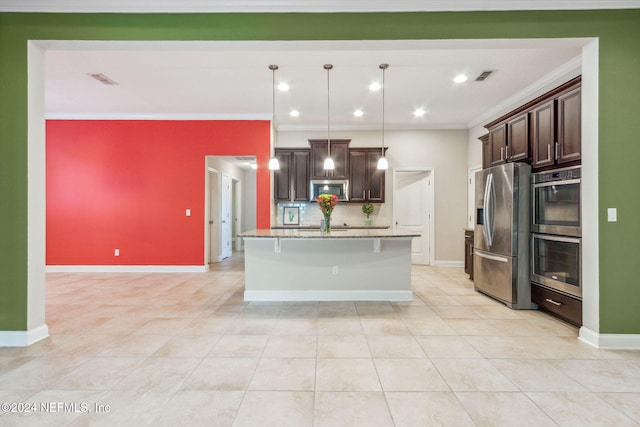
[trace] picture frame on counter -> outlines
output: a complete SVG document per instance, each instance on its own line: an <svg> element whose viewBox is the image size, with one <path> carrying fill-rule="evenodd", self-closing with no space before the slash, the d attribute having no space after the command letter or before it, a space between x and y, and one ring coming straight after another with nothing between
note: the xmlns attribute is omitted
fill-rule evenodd
<svg viewBox="0 0 640 427"><path fill-rule="evenodd" d="M283 225L299 225L299 207L284 207L283 210Z"/></svg>

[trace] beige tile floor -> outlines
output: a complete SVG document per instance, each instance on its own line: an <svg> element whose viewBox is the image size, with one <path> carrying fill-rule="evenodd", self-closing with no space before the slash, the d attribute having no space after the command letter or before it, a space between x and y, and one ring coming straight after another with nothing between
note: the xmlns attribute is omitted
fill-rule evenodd
<svg viewBox="0 0 640 427"><path fill-rule="evenodd" d="M640 426L640 351L599 351L577 340L577 329L537 311L513 311L478 293L460 268L412 267L413 303L361 302L243 303L243 256L236 255L203 274L48 274L46 316L52 337L26 348L0 348L0 402L22 404L23 413L0 412L0 426L296 426L601 426Z"/></svg>

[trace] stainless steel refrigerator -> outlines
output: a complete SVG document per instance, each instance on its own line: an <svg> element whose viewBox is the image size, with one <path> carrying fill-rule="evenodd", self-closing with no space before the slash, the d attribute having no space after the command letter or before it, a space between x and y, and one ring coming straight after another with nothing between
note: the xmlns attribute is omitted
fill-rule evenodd
<svg viewBox="0 0 640 427"><path fill-rule="evenodd" d="M531 300L529 269L530 207L530 185L531 167L525 163L507 163L477 172L475 178L475 210L476 214L474 232L474 283L475 289L501 301L512 309L529 309L538 307Z"/></svg>

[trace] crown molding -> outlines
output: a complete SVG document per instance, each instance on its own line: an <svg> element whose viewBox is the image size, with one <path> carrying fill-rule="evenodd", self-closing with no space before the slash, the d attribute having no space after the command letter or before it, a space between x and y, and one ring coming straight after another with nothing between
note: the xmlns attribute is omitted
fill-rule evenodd
<svg viewBox="0 0 640 427"><path fill-rule="evenodd" d="M340 0L307 0L303 2L295 0L137 0L70 0L0 0L0 12L39 12L62 13L247 13L252 12L275 13L293 12L302 13L379 12L417 12L476 11L541 10L585 10L608 9L640 9L640 0L494 0L490 1L470 0Z"/></svg>
<svg viewBox="0 0 640 427"><path fill-rule="evenodd" d="M45 115L45 120L173 120L177 121L182 120L216 120L223 121L221 120L231 121L235 120L256 121L265 120L269 121L272 118L270 114L207 114L203 113L185 114L164 114L160 113L146 114L124 113L75 113L71 112L62 114L51 113Z"/></svg>
<svg viewBox="0 0 640 427"><path fill-rule="evenodd" d="M552 89L564 83L581 74L582 66L582 57L578 56L540 79L497 105L493 108L487 111L482 115L467 123L465 127L469 129L488 123L495 119L540 96Z"/></svg>

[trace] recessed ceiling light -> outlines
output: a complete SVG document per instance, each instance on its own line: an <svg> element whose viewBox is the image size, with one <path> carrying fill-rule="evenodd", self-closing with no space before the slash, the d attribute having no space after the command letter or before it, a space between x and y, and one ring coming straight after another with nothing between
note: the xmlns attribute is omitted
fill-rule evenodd
<svg viewBox="0 0 640 427"><path fill-rule="evenodd" d="M355 110L353 114L354 114L354 116L358 117L362 117L363 115L364 114L362 110L358 109L359 110Z"/></svg>
<svg viewBox="0 0 640 427"><path fill-rule="evenodd" d="M374 91L378 91L382 88L381 84L377 82L370 83L369 90Z"/></svg>
<svg viewBox="0 0 640 427"><path fill-rule="evenodd" d="M291 110L289 114L290 114L290 116L294 117L298 117L300 114L298 110Z"/></svg>
<svg viewBox="0 0 640 427"><path fill-rule="evenodd" d="M462 74L458 74L458 75L454 77L453 81L456 83L461 83L465 82L468 78L466 75Z"/></svg>
<svg viewBox="0 0 640 427"><path fill-rule="evenodd" d="M286 83L283 82L278 85L278 90L282 92L285 92L289 90L289 85Z"/></svg>
<svg viewBox="0 0 640 427"><path fill-rule="evenodd" d="M426 113L425 109L419 108L415 110L413 114L417 117L421 117L425 115Z"/></svg>

